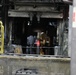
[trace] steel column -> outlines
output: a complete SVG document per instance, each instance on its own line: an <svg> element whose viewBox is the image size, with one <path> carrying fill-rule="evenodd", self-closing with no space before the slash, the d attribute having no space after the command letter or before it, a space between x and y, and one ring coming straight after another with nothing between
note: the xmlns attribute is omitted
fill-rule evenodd
<svg viewBox="0 0 76 75"><path fill-rule="evenodd" d="M67 27L69 27L68 40L68 56L71 57L71 47L72 43L71 45L72 40L71 42L72 36L71 37L72 29L72 19L73 7L71 4L69 7L69 26Z"/></svg>
<svg viewBox="0 0 76 75"><path fill-rule="evenodd" d="M71 51L72 49L71 56L71 75L76 75L76 0L73 0L73 9L72 22L72 32L71 37L72 35L71 44Z"/></svg>
<svg viewBox="0 0 76 75"><path fill-rule="evenodd" d="M4 27L5 33L5 38L9 37L8 36L8 8L9 0L3 0L2 3L2 12L1 16L2 14L2 19ZM7 45L6 41L5 42ZM7 40L6 38L5 40Z"/></svg>
<svg viewBox="0 0 76 75"><path fill-rule="evenodd" d="M8 41L9 47L12 43L12 30L13 18L9 18L11 19L9 23L9 43Z"/></svg>

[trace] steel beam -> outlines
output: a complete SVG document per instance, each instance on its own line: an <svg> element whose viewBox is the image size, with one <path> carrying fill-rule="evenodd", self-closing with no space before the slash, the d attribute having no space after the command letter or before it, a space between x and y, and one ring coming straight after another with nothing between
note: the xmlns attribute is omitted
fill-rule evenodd
<svg viewBox="0 0 76 75"><path fill-rule="evenodd" d="M36 3L65 3L63 2L68 3L72 3L72 0L14 0L16 3L31 3L29 2ZM12 1L13 1L13 0L12 0Z"/></svg>
<svg viewBox="0 0 76 75"><path fill-rule="evenodd" d="M43 18L58 18L62 19L63 18L63 14L60 12L61 13L57 12L58 13L54 12L56 13L52 12L48 12L44 13L39 13L41 14L40 17ZM25 12L21 11L23 12L19 11L21 12L13 11L9 11L8 14L9 17L31 17L28 15L32 12Z"/></svg>

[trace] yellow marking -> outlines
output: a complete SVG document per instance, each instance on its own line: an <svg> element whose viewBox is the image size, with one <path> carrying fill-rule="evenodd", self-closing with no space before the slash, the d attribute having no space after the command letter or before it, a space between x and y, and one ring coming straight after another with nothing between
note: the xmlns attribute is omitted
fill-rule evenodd
<svg viewBox="0 0 76 75"><path fill-rule="evenodd" d="M4 52L4 27L2 21L0 21L0 54L3 54Z"/></svg>

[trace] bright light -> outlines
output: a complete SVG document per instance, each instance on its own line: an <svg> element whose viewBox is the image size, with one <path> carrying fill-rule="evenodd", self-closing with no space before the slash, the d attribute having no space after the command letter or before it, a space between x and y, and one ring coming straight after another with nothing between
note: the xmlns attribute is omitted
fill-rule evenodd
<svg viewBox="0 0 76 75"><path fill-rule="evenodd" d="M52 24L53 23L49 22L49 25L52 26Z"/></svg>
<svg viewBox="0 0 76 75"><path fill-rule="evenodd" d="M28 27L30 25L30 21L28 21Z"/></svg>

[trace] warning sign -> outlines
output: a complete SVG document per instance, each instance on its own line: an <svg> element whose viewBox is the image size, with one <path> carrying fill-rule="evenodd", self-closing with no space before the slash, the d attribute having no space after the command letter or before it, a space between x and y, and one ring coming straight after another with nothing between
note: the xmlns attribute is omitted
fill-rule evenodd
<svg viewBox="0 0 76 75"><path fill-rule="evenodd" d="M76 7L74 7L73 10L73 18L72 19L73 23L72 27L75 28L76 28Z"/></svg>

